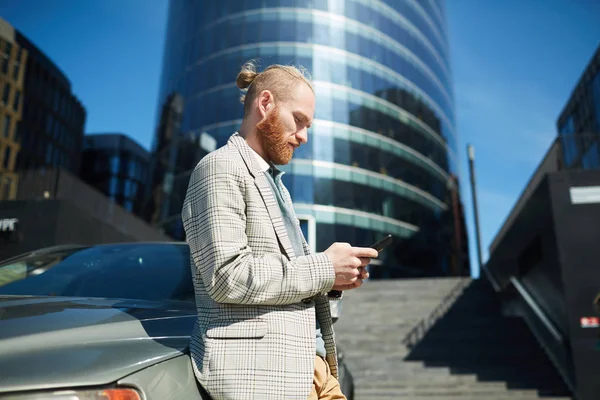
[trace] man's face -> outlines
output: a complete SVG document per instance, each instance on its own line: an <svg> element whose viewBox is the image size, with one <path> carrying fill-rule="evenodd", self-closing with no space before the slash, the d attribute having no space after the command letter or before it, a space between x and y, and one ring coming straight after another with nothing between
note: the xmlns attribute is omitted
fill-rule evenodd
<svg viewBox="0 0 600 400"><path fill-rule="evenodd" d="M295 88L295 92L289 101L283 102L279 102L278 105L268 111L263 118L256 126L260 138L264 149L270 161L277 165L281 165L288 164L291 160L295 149L308 141L307 130L311 124L313 119L315 104L314 92L305 84L300 84Z"/></svg>

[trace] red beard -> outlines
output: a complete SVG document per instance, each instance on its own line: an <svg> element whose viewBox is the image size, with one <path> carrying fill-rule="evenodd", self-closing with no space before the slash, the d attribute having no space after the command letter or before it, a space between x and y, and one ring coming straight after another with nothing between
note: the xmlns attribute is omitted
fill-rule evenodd
<svg viewBox="0 0 600 400"><path fill-rule="evenodd" d="M287 164L291 161L294 151L285 136L285 127L281 121L278 107L275 107L272 112L256 125L257 130L264 150L266 151L269 161L277 165L283 165Z"/></svg>

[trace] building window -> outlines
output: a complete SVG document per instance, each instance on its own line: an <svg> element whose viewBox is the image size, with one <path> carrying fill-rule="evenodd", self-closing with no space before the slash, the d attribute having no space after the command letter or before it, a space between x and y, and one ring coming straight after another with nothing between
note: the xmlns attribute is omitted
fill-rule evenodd
<svg viewBox="0 0 600 400"><path fill-rule="evenodd" d="M568 134L573 134L574 132L574 124L573 117L569 116L565 122L561 127L559 133L563 135Z"/></svg>
<svg viewBox="0 0 600 400"><path fill-rule="evenodd" d="M61 153L59 148L55 148L54 155L54 161L53 163L55 166L59 166L60 164L60 159Z"/></svg>
<svg viewBox="0 0 600 400"><path fill-rule="evenodd" d="M19 61L15 61L13 65L13 78L15 81L18 80L19 73L20 69L20 65Z"/></svg>
<svg viewBox="0 0 600 400"><path fill-rule="evenodd" d="M19 111L20 95L21 94L19 90L16 90L13 103L13 109L17 112Z"/></svg>
<svg viewBox="0 0 600 400"><path fill-rule="evenodd" d="M46 124L46 135L51 135L52 131L53 124L53 120L51 114L48 113L47 115Z"/></svg>
<svg viewBox="0 0 600 400"><path fill-rule="evenodd" d="M6 200L10 199L12 182L11 178L7 177L0 177L0 200Z"/></svg>
<svg viewBox="0 0 600 400"><path fill-rule="evenodd" d="M592 88L594 107L594 111L596 122L596 131L600 131L600 71L598 71L592 83Z"/></svg>
<svg viewBox="0 0 600 400"><path fill-rule="evenodd" d="M65 147L65 128L61 123L61 127L60 129L58 141L61 146L64 147Z"/></svg>
<svg viewBox="0 0 600 400"><path fill-rule="evenodd" d="M133 202L130 200L126 200L124 203L124 208L130 212L133 212Z"/></svg>
<svg viewBox="0 0 600 400"><path fill-rule="evenodd" d="M585 169L595 169L600 167L600 155L597 141L590 146L588 150L582 158L582 167Z"/></svg>
<svg viewBox="0 0 600 400"><path fill-rule="evenodd" d="M111 198L115 198L117 194L118 186L118 179L115 177L111 177L109 184L109 196L110 194Z"/></svg>
<svg viewBox="0 0 600 400"><path fill-rule="evenodd" d="M16 60L14 64L13 74L13 78L16 82L18 79L20 70L20 66L22 61L22 48L19 47L18 50Z"/></svg>
<svg viewBox="0 0 600 400"><path fill-rule="evenodd" d="M18 124L16 130L15 128L14 137L14 141L17 143L21 144L25 143L26 137L25 139L21 138L21 134L26 132L21 132L18 128L19 125Z"/></svg>
<svg viewBox="0 0 600 400"><path fill-rule="evenodd" d="M5 58L10 58L10 57L12 50L12 43L6 42L5 43Z"/></svg>
<svg viewBox="0 0 600 400"><path fill-rule="evenodd" d="M9 170L10 163L11 149L9 146L6 146L4 153L4 157L2 165L5 170Z"/></svg>
<svg viewBox="0 0 600 400"><path fill-rule="evenodd" d="M60 132L60 122L57 118L54 123L52 132L49 132L54 139L57 140Z"/></svg>
<svg viewBox="0 0 600 400"><path fill-rule="evenodd" d="M2 70L3 74L7 74L8 72L8 65L9 61L7 55L4 55L2 63Z"/></svg>
<svg viewBox="0 0 600 400"><path fill-rule="evenodd" d="M46 149L46 157L45 159L46 165L51 165L52 161L53 149L53 145L50 143L48 143L48 145Z"/></svg>
<svg viewBox="0 0 600 400"><path fill-rule="evenodd" d="M132 181L128 179L126 181L125 179L124 191L124 195L126 198L130 198L131 197L132 187L131 189Z"/></svg>
<svg viewBox="0 0 600 400"><path fill-rule="evenodd" d="M112 156L110 159L110 171L112 175L117 175L119 172L119 168L120 160L118 156Z"/></svg>
<svg viewBox="0 0 600 400"><path fill-rule="evenodd" d="M132 159L129 163L128 168L128 177L131 178L135 178L136 170L136 162L133 160Z"/></svg>
<svg viewBox="0 0 600 400"><path fill-rule="evenodd" d="M94 166L94 170L96 174L101 174L105 172L106 165L103 159L96 157L93 166Z"/></svg>
<svg viewBox="0 0 600 400"><path fill-rule="evenodd" d="M5 115L3 126L2 136L5 137L9 137L11 124L11 118L9 115Z"/></svg>
<svg viewBox="0 0 600 400"><path fill-rule="evenodd" d="M2 100L4 104L8 105L9 97L10 93L10 89L11 87L9 83L7 81L4 86L3 94L2 96Z"/></svg>

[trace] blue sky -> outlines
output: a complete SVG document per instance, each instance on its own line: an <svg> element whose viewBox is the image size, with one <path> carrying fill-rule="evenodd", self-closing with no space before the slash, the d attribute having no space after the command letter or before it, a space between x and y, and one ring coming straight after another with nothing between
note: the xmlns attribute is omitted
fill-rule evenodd
<svg viewBox="0 0 600 400"><path fill-rule="evenodd" d="M462 195L470 228L471 260L476 265L476 258L471 201L465 147L468 142L475 146L477 187L484 261L487 257L488 247L541 159L556 136L556 121L573 89L600 42L600 2L593 0L448 0L446 4L455 91L457 124L462 150Z"/></svg>
<svg viewBox="0 0 600 400"><path fill-rule="evenodd" d="M446 5L457 115L457 126L460 138L463 197L470 229L472 261L476 261L465 145L471 142L475 147L483 249L486 259L488 246L556 133L555 120L600 41L600 2L596 0L447 0ZM84 104L88 112L86 132L124 132L149 149L153 133L163 53L167 6L167 0L11 0L0 2L0 15L28 37L62 69L72 82L74 92Z"/></svg>

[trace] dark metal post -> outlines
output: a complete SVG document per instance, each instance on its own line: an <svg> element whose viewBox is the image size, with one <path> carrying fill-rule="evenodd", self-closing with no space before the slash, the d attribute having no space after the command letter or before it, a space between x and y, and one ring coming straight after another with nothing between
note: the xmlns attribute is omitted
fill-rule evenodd
<svg viewBox="0 0 600 400"><path fill-rule="evenodd" d="M480 233L479 216L477 200L476 187L476 183L474 167L474 161L475 155L473 146L469 144L467 148L469 164L470 179L472 196L473 208L475 223L475 229L477 250L479 269L481 274L483 264L481 250L481 242Z"/></svg>

